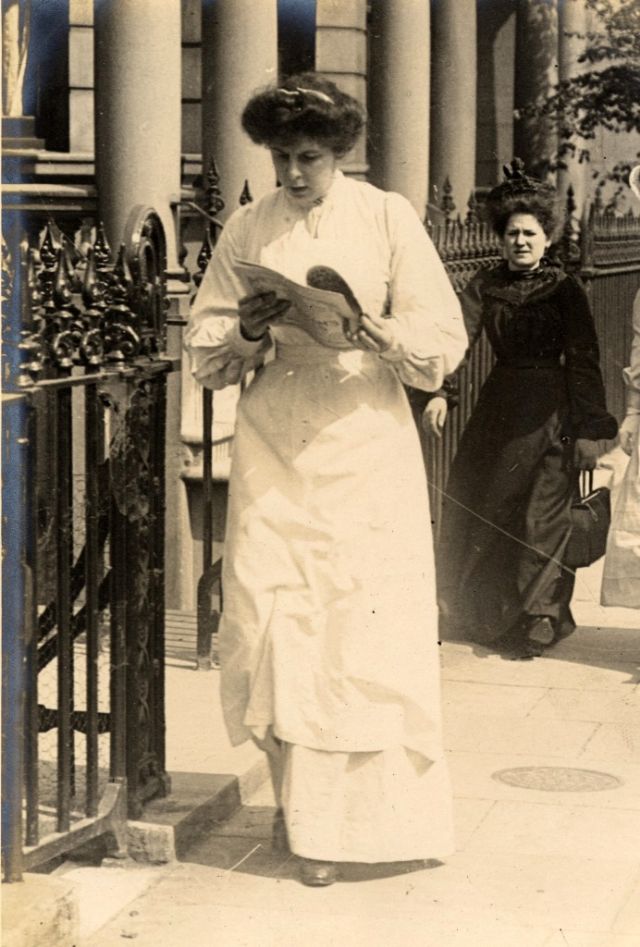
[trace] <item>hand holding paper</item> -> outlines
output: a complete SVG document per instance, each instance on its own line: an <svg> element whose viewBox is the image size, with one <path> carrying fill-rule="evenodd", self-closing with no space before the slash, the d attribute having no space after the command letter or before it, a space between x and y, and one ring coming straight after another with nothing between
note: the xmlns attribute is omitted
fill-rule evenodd
<svg viewBox="0 0 640 947"><path fill-rule="evenodd" d="M317 284L306 286L297 283L274 270L244 261L237 261L234 267L254 300L259 295L276 294L270 298L271 311L256 329L268 326L272 322L294 325L304 330L318 342L329 347L342 349L351 348L355 344L350 337L356 333L360 324L361 310L345 281L334 271L327 267L312 267L308 277L311 283L318 275L318 271L323 271L324 287L319 288ZM339 290L329 288L325 280L328 273L333 273L333 287L337 286L336 278L341 281ZM348 301L343 292L344 286L348 291L352 304ZM287 309L283 307L284 300L291 304Z"/></svg>
<svg viewBox="0 0 640 947"><path fill-rule="evenodd" d="M357 319L357 323L345 327L345 334L354 346L378 353L386 351L393 345L393 335L391 325L384 317L375 317L369 316L363 312L358 301L347 283L339 273L327 266L315 266L308 271L307 282L311 286L342 294L352 310Z"/></svg>
<svg viewBox="0 0 640 947"><path fill-rule="evenodd" d="M267 331L270 324L277 321L292 304L287 300L279 300L273 292L261 293L245 297L239 301L238 307L242 333L245 338L252 341L257 341L263 337Z"/></svg>

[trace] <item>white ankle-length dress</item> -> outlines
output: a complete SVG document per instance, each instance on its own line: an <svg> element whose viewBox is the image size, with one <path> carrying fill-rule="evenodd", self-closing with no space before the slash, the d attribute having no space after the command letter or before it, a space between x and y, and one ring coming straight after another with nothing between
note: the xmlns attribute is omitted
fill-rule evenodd
<svg viewBox="0 0 640 947"><path fill-rule="evenodd" d="M640 290L634 299L632 322L633 331L630 363L623 373L626 389L627 415L636 420L636 429L631 442L631 453L622 482L618 488L607 543L601 591L601 602L605 605L634 608L640 608Z"/></svg>
<svg viewBox="0 0 640 947"><path fill-rule="evenodd" d="M462 359L467 341L459 305L436 251L413 209L404 198L337 174L326 199L308 211L300 208L280 189L234 213L224 229L195 300L185 338L197 380L215 389L237 383L261 361L265 363L239 398L231 465L223 576L224 608L220 629L222 703L231 740L235 745L270 729L282 746L282 801L292 852L311 858L370 862L439 858L453 851L451 796L442 741L435 581L428 496L419 440L402 383L434 391ZM327 349L296 326L276 325L262 342L247 342L238 331L237 300L246 294L233 268L237 258L262 263L304 284L308 267L321 263L335 268L351 286L365 313L390 312L396 341L383 356L356 349Z"/></svg>

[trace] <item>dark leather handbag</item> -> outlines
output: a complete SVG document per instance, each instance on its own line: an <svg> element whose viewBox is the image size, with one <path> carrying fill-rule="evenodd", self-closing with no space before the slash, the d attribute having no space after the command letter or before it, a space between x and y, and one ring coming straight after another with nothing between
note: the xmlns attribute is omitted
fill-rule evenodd
<svg viewBox="0 0 640 947"><path fill-rule="evenodd" d="M606 486L593 489L593 471L586 471L582 473L580 485L580 496L574 500L571 510L572 527L563 563L573 569L589 566L604 555L611 516L610 491Z"/></svg>

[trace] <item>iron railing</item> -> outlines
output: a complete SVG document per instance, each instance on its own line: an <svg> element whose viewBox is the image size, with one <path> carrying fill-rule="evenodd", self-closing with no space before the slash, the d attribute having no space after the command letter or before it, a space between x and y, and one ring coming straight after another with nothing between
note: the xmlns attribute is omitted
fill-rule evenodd
<svg viewBox="0 0 640 947"><path fill-rule="evenodd" d="M145 799L168 791L164 752L164 435L167 374L179 366L165 357L165 240L160 218L149 208L134 209L115 264L101 228L87 247L78 249L50 220L35 243L24 240L3 249L3 295L6 301L4 426L5 512L5 556L11 559L15 581L5 590L8 608L3 614L3 678L9 681L3 730L3 816L10 831L2 835L5 880L17 880L23 870L39 866L97 836L107 835L116 851L124 851L126 818L139 816Z"/></svg>
<svg viewBox="0 0 640 947"><path fill-rule="evenodd" d="M611 411L620 417L624 407L624 389L621 371L629 356L631 336L631 305L640 282L640 218L632 213L620 218L603 211L596 202L581 221L576 220L573 193L570 187L567 193L566 226L554 250L557 257L583 279L590 297L601 346L603 372L608 404ZM448 179L443 186L440 206L434 209L437 223L425 223L457 293L461 292L478 270L496 264L501 258L500 243L488 225L480 219L476 199L472 196L463 219L457 214L451 195L452 189ZM487 339L482 335L461 373L459 403L450 413L441 440L423 438L426 470L429 486L434 534L439 531L443 495L454 456L483 384L493 366L493 356ZM213 513L212 475L212 392L203 390L203 509L205 536L198 611L198 667L210 668L211 639L218 622L220 605L212 609L211 590L220 581L221 559L213 561L211 525ZM209 214L215 218L223 207L215 165L209 173ZM201 279L209 260L220 226L208 228L198 261ZM241 200L247 201L246 188Z"/></svg>
<svg viewBox="0 0 640 947"><path fill-rule="evenodd" d="M197 634L196 657L198 669L209 670L217 664L217 657L214 643L223 604L222 580L222 557L214 557L214 464L216 447L225 449L232 438L225 438L225 443L215 445L213 439L214 408L213 403L213 393L210 389L202 388L202 512L203 522L202 545L202 571L197 588ZM218 216L226 206L221 196L219 174L214 160L212 160L206 176L206 205L204 212L208 219L202 245L197 258L198 270L194 275L194 284L199 287L223 226ZM249 183L245 181L239 200L239 205L244 206L252 201Z"/></svg>
<svg viewBox="0 0 640 947"><path fill-rule="evenodd" d="M599 207L597 201L586 210L582 220L576 220L573 192L570 187L567 192L566 225L553 251L558 259L581 278L589 295L601 349L601 362L609 410L619 418L623 416L625 399L622 369L628 362L631 339L631 315L633 299L640 286L640 217L630 212L623 216L615 216ZM444 188L440 222L428 229L456 290L460 292L472 276L483 267L492 265L500 259L499 243L488 227L478 219L478 207L472 198L465 219L455 217L447 181ZM452 462L463 432L475 405L480 390L492 367L493 357L487 340L483 335L474 349L468 364L461 371L459 405L449 414L442 439L425 442L425 458L435 533L439 529L443 496Z"/></svg>

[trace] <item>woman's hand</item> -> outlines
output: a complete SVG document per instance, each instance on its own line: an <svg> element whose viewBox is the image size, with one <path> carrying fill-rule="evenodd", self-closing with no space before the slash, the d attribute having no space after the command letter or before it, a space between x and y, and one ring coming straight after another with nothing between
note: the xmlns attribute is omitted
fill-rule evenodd
<svg viewBox="0 0 640 947"><path fill-rule="evenodd" d="M591 470L595 469L598 458L598 447L597 442L583 438L579 438L575 440L574 451L574 462L576 467L580 470Z"/></svg>
<svg viewBox="0 0 640 947"><path fill-rule="evenodd" d="M447 400L441 396L437 396L430 399L423 412L421 420L422 426L424 431L438 438L442 436L448 410Z"/></svg>
<svg viewBox="0 0 640 947"><path fill-rule="evenodd" d="M391 319L380 316L370 316L362 313L357 329L353 332L349 331L345 333L350 342L355 346L362 349L380 354L390 349L394 341L393 323Z"/></svg>
<svg viewBox="0 0 640 947"><path fill-rule="evenodd" d="M239 301L238 308L241 333L245 339L252 341L259 341L265 334L269 326L278 320L291 305L290 301L277 298L275 293L267 292L245 297Z"/></svg>
<svg viewBox="0 0 640 947"><path fill-rule="evenodd" d="M619 431L619 440L621 448L627 455L631 455L632 451L633 438L640 429L640 414L628 414L621 423Z"/></svg>

